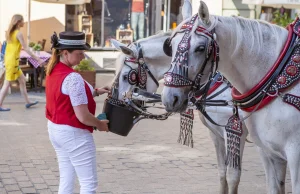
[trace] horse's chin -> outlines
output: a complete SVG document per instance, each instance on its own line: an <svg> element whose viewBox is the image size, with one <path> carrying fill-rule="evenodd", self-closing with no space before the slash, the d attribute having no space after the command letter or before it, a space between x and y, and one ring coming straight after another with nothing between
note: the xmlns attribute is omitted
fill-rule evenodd
<svg viewBox="0 0 300 194"><path fill-rule="evenodd" d="M167 112L173 112L178 113L185 112L188 106L188 99L184 100L181 104L181 105L174 107L165 106L167 107L165 108Z"/></svg>

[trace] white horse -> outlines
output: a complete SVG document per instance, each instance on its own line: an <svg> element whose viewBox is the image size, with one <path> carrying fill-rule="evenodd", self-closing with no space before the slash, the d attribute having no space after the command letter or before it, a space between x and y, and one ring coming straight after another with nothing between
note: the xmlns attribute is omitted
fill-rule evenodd
<svg viewBox="0 0 300 194"><path fill-rule="evenodd" d="M198 16L189 34L187 59L188 75L188 80L194 80L196 76L204 65L207 52L207 45L215 40L219 47L220 62L218 70L222 73L239 92L243 94L249 91L260 82L270 70L283 49L288 37L288 30L275 25L260 21L236 17L226 17L210 15L207 6L202 0L199 7ZM259 148L263 161L266 174L268 193L272 193L276 194L285 192L284 182L285 182L287 163L290 171L293 194L300 194L300 127L299 111L294 107L283 102L279 96L269 104L253 113L245 122L251 138ZM186 108L186 101L191 90L191 86L179 87L178 88L165 86L163 90L162 100L168 112L177 112ZM179 45L185 33L181 33L183 24L187 22L191 21L192 15L190 11L190 3L186 0L183 10L183 15L184 21L174 30L170 44L172 49L172 66L166 75L170 75L165 81L172 80L174 71L178 64L174 63ZM291 94L300 96L300 85L296 84L288 88L287 92ZM202 79L207 80L209 70L212 58L208 59L209 64L205 69ZM249 115L249 112L243 112L243 115Z"/></svg>
<svg viewBox="0 0 300 194"><path fill-rule="evenodd" d="M165 72L167 72L170 67L171 58L166 55L163 50L163 42L172 34L168 33L161 33L150 37L142 39L133 44L127 46L115 40L111 41L117 49L121 50L122 52L116 61L118 75L119 75L119 86L119 99L122 101L124 93L127 93L133 90L134 86L129 83L129 72L133 69L138 69L138 63L134 61L137 61L140 50L142 51L144 60L151 73L152 73L156 80L162 80ZM230 193L230 194L237 193L241 174L241 170L225 165L226 155L226 149L224 137L225 136L224 127L220 127L212 124L201 114L199 114L200 119L205 126L210 129L210 134L215 146L217 157L220 180L220 186L219 190L221 194L225 194ZM222 113L214 111L209 114L217 123L226 123L228 118L232 113L232 109L220 108L224 111ZM146 87L148 92L156 92L158 87L148 73L147 78L147 83ZM241 139L241 147L240 158L242 162L245 140L248 133L246 128L243 126L244 133ZM231 100L230 87L224 91L224 92L217 96L218 99ZM224 82L212 95L223 89L226 85ZM125 61L125 57L130 58L134 60L133 62ZM139 49L137 46L138 43Z"/></svg>

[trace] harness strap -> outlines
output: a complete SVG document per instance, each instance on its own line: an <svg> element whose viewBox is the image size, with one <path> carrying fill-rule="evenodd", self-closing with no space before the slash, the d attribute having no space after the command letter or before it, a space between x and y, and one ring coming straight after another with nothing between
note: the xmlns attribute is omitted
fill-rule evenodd
<svg viewBox="0 0 300 194"><path fill-rule="evenodd" d="M213 95L209 96L208 97L206 100L210 100L216 97L222 93L229 88L230 88L230 86L228 83L226 86L219 91Z"/></svg>
<svg viewBox="0 0 300 194"><path fill-rule="evenodd" d="M242 108L247 108L251 107L255 105L263 99L265 91L266 93L272 85L272 83L280 73L283 69L286 63L289 59L291 55L297 46L299 46L298 44L294 44L294 42L296 38L296 34L293 34L292 39L292 43L289 48L286 54L281 62L278 67L269 79L265 82L263 86L258 89L257 91L252 94L248 96L243 99L233 99L233 102L238 105Z"/></svg>

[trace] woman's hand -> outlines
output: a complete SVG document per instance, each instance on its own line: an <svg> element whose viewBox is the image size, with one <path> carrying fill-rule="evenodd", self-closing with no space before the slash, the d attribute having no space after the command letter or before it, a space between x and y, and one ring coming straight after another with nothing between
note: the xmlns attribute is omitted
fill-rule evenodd
<svg viewBox="0 0 300 194"><path fill-rule="evenodd" d="M104 131L108 132L109 131L107 123L108 125L109 121L107 120L99 120L98 124L96 125L98 126L96 126L99 131Z"/></svg>
<svg viewBox="0 0 300 194"><path fill-rule="evenodd" d="M107 86L101 88L97 88L95 89L96 95L97 96L107 93L110 94L111 92L111 88Z"/></svg>

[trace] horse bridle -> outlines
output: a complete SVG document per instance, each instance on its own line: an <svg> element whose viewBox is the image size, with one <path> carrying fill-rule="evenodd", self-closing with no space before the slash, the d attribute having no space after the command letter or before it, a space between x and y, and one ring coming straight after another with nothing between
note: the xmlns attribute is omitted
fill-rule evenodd
<svg viewBox="0 0 300 194"><path fill-rule="evenodd" d="M134 89L140 89L142 90L137 90L139 94L143 95L144 96L150 96L154 98L153 102L157 102L161 101L160 99L160 95L153 94L146 91L147 78L147 74L148 74L157 86L158 87L159 87L159 83L150 70L147 65L144 58L142 48L140 44L141 43L132 43L136 46L138 53L138 58L130 58L126 57L124 63L126 66L130 68L130 70L127 75L129 84L138 87ZM159 120L164 120L168 118L171 114L172 113L168 113L160 114L158 115L147 112L145 109L149 107L144 106L144 102L142 108L141 106L136 104L134 99L126 97L125 100L127 106L128 106L135 111L139 113L142 117L141 116L138 120L134 121L137 122L142 119L147 118ZM138 69L134 69L129 65L125 62L130 62L134 63L138 65Z"/></svg>
<svg viewBox="0 0 300 194"><path fill-rule="evenodd" d="M145 62L145 58L144 60L142 49L140 43L133 43L136 47L138 51L138 57L137 59L133 58L125 58L124 64L130 68L131 69L128 74L128 80L129 84L134 85L141 89L146 89L147 77L147 72L158 88L159 86L159 84L157 80L151 72L146 63ZM138 65L138 70L134 69L125 62L132 62Z"/></svg>
<svg viewBox="0 0 300 194"><path fill-rule="evenodd" d="M217 43L214 38L214 30L210 31L200 26L196 27L195 33L208 39L206 43L205 52L205 58L204 62L201 67L201 68L196 76L194 82L188 78L188 53L190 46L190 42L191 38L190 33L191 33L196 20L198 17L198 13L191 18L191 20L182 25L180 30L184 30L181 32L176 32L173 37L166 40L164 44L164 50L167 55L172 56L172 53L170 43L177 33L181 33L184 32L184 35L178 46L174 59L171 64L172 66L174 65L172 72L165 73L164 78L164 82L165 86L170 87L180 87L191 86L193 94L197 92L199 96L199 90L202 90L201 94L205 94L205 90L207 92L209 88L210 82L217 69L219 60L219 48ZM201 88L201 79L203 75L208 62L212 57L211 64L212 62L211 69L211 73L209 77L209 81Z"/></svg>

